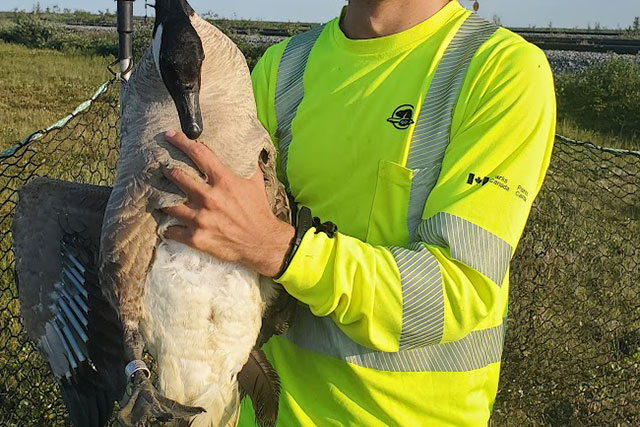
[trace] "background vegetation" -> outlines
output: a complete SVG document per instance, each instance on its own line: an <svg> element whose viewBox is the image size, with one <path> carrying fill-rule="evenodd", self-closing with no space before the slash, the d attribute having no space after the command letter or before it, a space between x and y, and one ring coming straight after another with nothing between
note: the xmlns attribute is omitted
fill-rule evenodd
<svg viewBox="0 0 640 427"><path fill-rule="evenodd" d="M109 76L105 67L117 56L117 34L113 31L90 30L75 25L115 26L115 15L107 13L94 14L78 11L35 11L31 13L17 12L0 12L0 43L2 53L15 58L14 62L4 61L0 64L0 95L20 94L20 96L0 96L0 105L4 106L0 111L0 146L21 139L33 131L58 119L68 112ZM640 66L630 60L613 56L610 60L583 73L558 75L556 79L558 102L558 133L579 140L588 140L599 145L633 149L640 149ZM284 28L292 34L308 28L309 24L234 21L222 20L211 14L207 17L232 38L243 51L251 69L269 45L269 41L259 37L248 39L235 33L234 28ZM138 58L150 43L152 20L137 18L134 42L134 53ZM632 25L626 34L634 34L640 30Z"/></svg>
<svg viewBox="0 0 640 427"><path fill-rule="evenodd" d="M112 31L97 31L67 26L76 23L102 25L115 24L115 16L107 14L94 15L84 12L55 13L0 13L0 57L13 59L9 61L0 61L0 148L5 147L56 121L70 112L110 76L106 66L117 57L117 34ZM245 22L216 21L218 26L233 38L247 58L248 63L251 69L270 44L260 42L252 43L233 34L233 26L248 26ZM152 21L137 19L134 40L134 55L139 58L150 43ZM257 25L267 25L272 29L272 23L253 23ZM284 28L294 24L282 24Z"/></svg>
<svg viewBox="0 0 640 427"><path fill-rule="evenodd" d="M611 140L629 148L638 148L640 139L640 63L628 60L614 57L606 62L595 66L583 73L559 75L556 79L558 106L558 117L561 124L560 134L574 133L580 129L595 135L598 140L605 141L606 145L611 145Z"/></svg>
<svg viewBox="0 0 640 427"><path fill-rule="evenodd" d="M0 58L11 58L11 61L0 61L0 150L5 147L54 122L73 111L75 107L89 97L110 75L106 68L104 57L59 52L50 50L30 49L21 45L0 42Z"/></svg>

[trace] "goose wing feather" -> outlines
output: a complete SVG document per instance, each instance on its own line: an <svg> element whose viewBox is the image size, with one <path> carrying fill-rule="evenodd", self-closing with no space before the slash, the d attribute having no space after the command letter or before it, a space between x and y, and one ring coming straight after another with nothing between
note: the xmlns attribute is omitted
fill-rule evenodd
<svg viewBox="0 0 640 427"><path fill-rule="evenodd" d="M256 346L251 352L248 360L238 375L238 381L243 394L250 396L258 426L263 427L271 427L276 425L278 412L278 406L280 390L280 383L279 378L276 372L261 349Z"/></svg>
<svg viewBox="0 0 640 427"><path fill-rule="evenodd" d="M124 355L121 324L116 311L105 299L98 280L97 262L103 213L112 189L102 187L58 181L45 178L36 178L21 189L12 228L13 240L16 258L16 275L24 325L29 337L37 343L41 354L50 365L55 377L60 381L63 399L69 411L70 418L75 426L104 426L111 415L115 401L124 395Z"/></svg>
<svg viewBox="0 0 640 427"><path fill-rule="evenodd" d="M263 323L256 346L260 347L269 340L270 336L284 334L291 324L293 320L297 303L295 299L287 293L281 285L273 282L273 293L267 304L267 309L263 317ZM271 208L275 216L285 222L292 223L292 214L291 203L284 186L278 179L277 174L275 148L269 139L264 146L259 159L259 165L264 175L265 187Z"/></svg>

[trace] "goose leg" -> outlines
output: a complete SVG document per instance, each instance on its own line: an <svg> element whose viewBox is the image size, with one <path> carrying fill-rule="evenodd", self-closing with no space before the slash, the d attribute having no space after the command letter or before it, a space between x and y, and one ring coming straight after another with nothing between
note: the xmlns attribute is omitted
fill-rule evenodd
<svg viewBox="0 0 640 427"><path fill-rule="evenodd" d="M142 371L137 371L130 380L131 393L125 396L121 404L121 409L118 414L119 422L126 427L132 427L143 421L144 426L149 418L164 422L176 419L191 417L206 411L202 408L186 406L165 397L160 394L152 384L146 373ZM125 327L125 353L129 360L138 360L142 358L143 340L138 330Z"/></svg>
<svg viewBox="0 0 640 427"><path fill-rule="evenodd" d="M204 408L186 406L165 397L158 392L144 372L138 371L134 376L132 383L132 390L131 395L124 398L122 403L124 404L118 414L118 419L123 426L128 427L132 427L142 422L144 426L149 419L154 419L158 421L165 422L175 419L186 418L205 412Z"/></svg>

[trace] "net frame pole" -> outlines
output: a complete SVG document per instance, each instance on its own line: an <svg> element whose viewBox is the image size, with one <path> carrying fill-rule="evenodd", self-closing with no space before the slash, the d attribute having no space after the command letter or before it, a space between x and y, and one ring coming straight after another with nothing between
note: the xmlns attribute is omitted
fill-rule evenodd
<svg viewBox="0 0 640 427"><path fill-rule="evenodd" d="M134 30L133 9L134 0L117 0L117 29L119 37L119 44L118 57L120 66L121 78L127 81L129 78L133 65L133 34Z"/></svg>

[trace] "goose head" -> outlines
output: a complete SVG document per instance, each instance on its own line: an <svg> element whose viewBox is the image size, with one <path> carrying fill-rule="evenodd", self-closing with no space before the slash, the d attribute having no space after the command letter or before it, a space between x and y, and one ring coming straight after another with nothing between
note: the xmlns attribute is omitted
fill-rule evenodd
<svg viewBox="0 0 640 427"><path fill-rule="evenodd" d="M196 30L192 25L191 18L195 13L186 0L157 0L155 7L156 15L153 33L152 49L154 61L161 78L176 106L182 130L191 140L199 137L203 130L203 124L199 98L201 83L201 70L205 55L202 42Z"/></svg>

